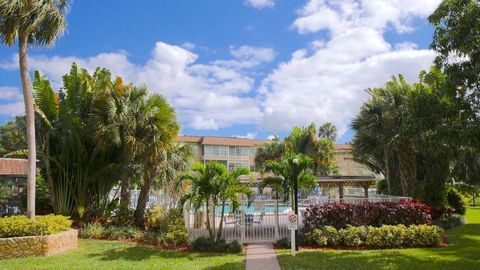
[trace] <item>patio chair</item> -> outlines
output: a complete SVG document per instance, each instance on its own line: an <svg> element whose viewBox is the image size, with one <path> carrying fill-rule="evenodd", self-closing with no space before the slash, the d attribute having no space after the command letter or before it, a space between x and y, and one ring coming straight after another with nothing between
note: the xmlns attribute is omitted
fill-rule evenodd
<svg viewBox="0 0 480 270"><path fill-rule="evenodd" d="M263 222L264 217L265 213L266 212L261 212L261 213L258 219L254 219L252 223L257 224L262 224Z"/></svg>

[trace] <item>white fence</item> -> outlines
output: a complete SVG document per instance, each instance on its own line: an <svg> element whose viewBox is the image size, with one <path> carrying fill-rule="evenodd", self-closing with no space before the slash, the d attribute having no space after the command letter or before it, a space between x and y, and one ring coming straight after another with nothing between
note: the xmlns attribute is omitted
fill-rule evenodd
<svg viewBox="0 0 480 270"><path fill-rule="evenodd" d="M271 242L282 238L289 237L288 222L288 215L292 208L290 204L277 200L257 200L249 205L247 202L242 202L240 209L234 212L230 211L230 205L226 205L225 210L222 227L222 238L228 241L237 240L242 243ZM207 219L205 209L200 209L196 211L186 211L185 216L185 224L189 231L189 236L193 239L201 235L209 235L205 225ZM338 199L317 198L299 199L299 207L298 228L301 229L303 225L303 218L302 213L309 205L326 203L339 202ZM342 202L349 203L375 202L390 201L411 200L407 197L385 196L378 196L369 198L347 197L343 198ZM221 206L215 206L215 215L211 215L210 220L211 227L215 235L220 228L221 218Z"/></svg>

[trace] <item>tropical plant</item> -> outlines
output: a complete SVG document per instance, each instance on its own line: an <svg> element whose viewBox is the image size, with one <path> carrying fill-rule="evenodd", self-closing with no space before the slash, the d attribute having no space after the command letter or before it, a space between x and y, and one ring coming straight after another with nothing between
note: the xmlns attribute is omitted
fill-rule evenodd
<svg viewBox="0 0 480 270"><path fill-rule="evenodd" d="M285 144L280 139L277 135L274 135L274 138L270 141L263 144L257 147L255 154L255 164L256 168L261 170L263 167L266 161L271 160L280 160L285 151Z"/></svg>
<svg viewBox="0 0 480 270"><path fill-rule="evenodd" d="M77 64L73 64L70 73L63 76L63 86L58 95L53 90L48 80L38 72L34 73L35 80L33 85L35 93L37 124L37 135L42 164L51 195L52 205L56 213L73 216L75 218L82 218L86 220L90 212L105 209L109 202L108 195L113 186L117 184L121 164L119 158L120 149L111 143L106 147L99 143L95 135L101 122L97 122L98 118L95 113L103 100L110 98L109 94L113 84L109 70L98 68L91 76L86 70L77 68Z"/></svg>
<svg viewBox="0 0 480 270"><path fill-rule="evenodd" d="M186 181L189 186L189 191L183 195L179 202L179 207L183 212L183 207L187 206L191 206L196 210L200 209L203 205L205 207L207 219L206 226L209 233L209 236L213 241L214 237L210 222L210 213L213 202L213 196L216 190L215 183L225 170L225 166L223 164L216 162L209 162L205 164L199 163L194 163L190 172L184 173L180 178L181 182Z"/></svg>
<svg viewBox="0 0 480 270"><path fill-rule="evenodd" d="M17 116L14 121L8 122L0 126L0 156L17 157L25 157L29 155L23 152L27 149L26 126L25 117L21 117Z"/></svg>
<svg viewBox="0 0 480 270"><path fill-rule="evenodd" d="M330 140L334 142L336 141L337 133L337 129L335 125L329 122L327 122L325 123L319 127L318 136L321 138L325 138Z"/></svg>
<svg viewBox="0 0 480 270"><path fill-rule="evenodd" d="M252 190L245 184L240 182L240 177L249 175L251 171L247 168L237 168L229 172L224 165L224 169L221 174L218 178L214 179L215 183L215 192L213 198L215 204L221 204L221 211L220 224L217 232L216 239L217 244L222 238L223 229L223 225L225 210L225 206L228 200L230 204L232 211L235 211L240 206L239 195L242 194L248 196L249 200L252 193Z"/></svg>
<svg viewBox="0 0 480 270"><path fill-rule="evenodd" d="M318 138L316 126L313 123L306 127L294 127L289 135L285 139L285 145L286 151L284 152L295 154L302 154L309 157L314 161L314 173L321 175L328 175L334 172L336 168L335 165L335 151L333 143L330 139L324 138Z"/></svg>
<svg viewBox="0 0 480 270"><path fill-rule="evenodd" d="M267 162L262 173L263 177L259 184L259 190L262 194L264 190L267 187L271 188L278 198L282 197L283 201L287 202L291 197L293 201L294 186L294 182L298 180L298 188L303 189L313 189L316 185L316 177L313 170L314 164L312 159L302 154L294 154L290 153L285 156L279 161L267 161Z"/></svg>
<svg viewBox="0 0 480 270"><path fill-rule="evenodd" d="M35 218L35 188L36 166L35 117L34 112L33 89L29 73L28 58L28 45L46 46L53 45L58 37L63 33L66 26L65 15L68 8L68 0L18 0L14 1L0 1L0 40L5 44L9 46L14 45L18 37L19 61L20 76L22 84L25 107L27 130L28 156L27 195L27 216L33 219Z"/></svg>

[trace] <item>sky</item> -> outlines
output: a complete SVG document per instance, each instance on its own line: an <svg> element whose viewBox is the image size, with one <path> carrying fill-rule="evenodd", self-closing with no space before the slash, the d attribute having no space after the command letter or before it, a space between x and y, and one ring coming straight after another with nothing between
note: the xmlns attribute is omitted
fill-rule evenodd
<svg viewBox="0 0 480 270"><path fill-rule="evenodd" d="M350 142L354 133L350 128L351 120L356 116L363 102L369 98L364 89L382 86L393 75L402 74L411 82L416 80L420 71L431 66L435 53L429 49L433 30L426 19L439 4L439 0L206 0L120 0L112 1L78 0L72 2L67 18L68 30L52 48L29 48L29 62L31 70L39 70L48 77L56 90L60 89L62 75L68 72L73 61L92 72L97 67L107 67L113 74L133 83L148 85L149 91L164 94L176 111L182 134L230 136L264 139L274 134L285 136L292 127L331 122L337 126L339 133L338 143ZM18 68L18 47L0 46L0 123L14 119L15 115L25 114Z"/></svg>

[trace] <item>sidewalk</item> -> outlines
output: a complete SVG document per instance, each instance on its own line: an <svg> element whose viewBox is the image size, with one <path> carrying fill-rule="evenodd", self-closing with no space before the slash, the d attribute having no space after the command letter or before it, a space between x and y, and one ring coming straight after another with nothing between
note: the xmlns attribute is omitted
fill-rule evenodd
<svg viewBox="0 0 480 270"><path fill-rule="evenodd" d="M272 244L247 244L246 261L246 270L281 270Z"/></svg>

